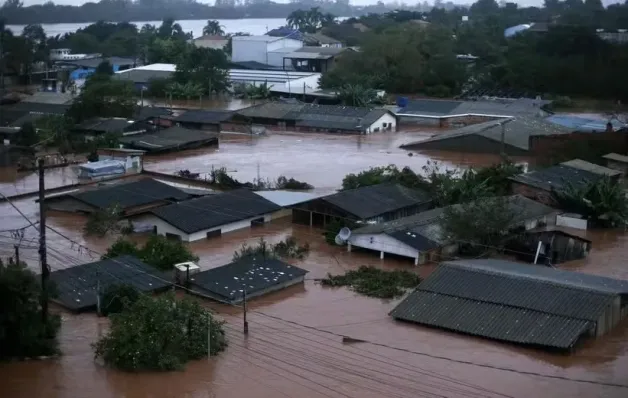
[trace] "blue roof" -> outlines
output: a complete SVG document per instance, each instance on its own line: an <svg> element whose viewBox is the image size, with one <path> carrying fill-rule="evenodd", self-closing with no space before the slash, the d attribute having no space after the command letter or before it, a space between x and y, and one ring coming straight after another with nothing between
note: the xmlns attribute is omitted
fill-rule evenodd
<svg viewBox="0 0 628 398"><path fill-rule="evenodd" d="M552 123L556 124L576 130L586 132L602 132L606 130L606 126L609 120L600 118L596 119L596 118L567 115L551 115L546 120ZM615 119L610 121L615 130L625 127L625 125L618 120Z"/></svg>

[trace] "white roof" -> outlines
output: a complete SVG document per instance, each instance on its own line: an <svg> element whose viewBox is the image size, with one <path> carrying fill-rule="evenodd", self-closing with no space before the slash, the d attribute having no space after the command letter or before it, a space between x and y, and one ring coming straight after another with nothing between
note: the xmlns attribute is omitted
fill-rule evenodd
<svg viewBox="0 0 628 398"><path fill-rule="evenodd" d="M270 42L277 41L285 38L283 37L276 37L265 35L259 35L257 36L235 36L231 39L234 41L251 41L266 42Z"/></svg>
<svg viewBox="0 0 628 398"><path fill-rule="evenodd" d="M102 160L94 162L89 162L79 165L79 169L80 168L97 171L96 170L104 169L112 167L120 167L125 169L125 162L117 160L112 160Z"/></svg>
<svg viewBox="0 0 628 398"><path fill-rule="evenodd" d="M116 72L117 73L126 73L132 71L142 70L147 71L153 71L176 72L176 64L158 63L142 66L134 68L126 69L125 70Z"/></svg>
<svg viewBox="0 0 628 398"><path fill-rule="evenodd" d="M319 194L308 192L301 192L282 190L274 190L270 191L255 191L256 194L280 206L284 207L293 205L311 200L319 197L326 196L323 194Z"/></svg>

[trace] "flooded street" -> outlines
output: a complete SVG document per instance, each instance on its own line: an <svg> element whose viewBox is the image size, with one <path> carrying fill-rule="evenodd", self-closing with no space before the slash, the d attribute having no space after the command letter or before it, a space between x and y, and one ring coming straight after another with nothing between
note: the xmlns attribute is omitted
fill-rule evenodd
<svg viewBox="0 0 628 398"><path fill-rule="evenodd" d="M91 345L106 330L107 320L90 314L76 315L64 313L60 338L63 355L56 359L0 364L2 396L17 398L146 398L263 398L290 397L309 398L522 397L593 397L616 398L628 396L628 389L605 384L628 384L628 321L599 340L590 342L571 355L553 354L393 321L387 314L397 302L362 297L344 288L335 289L320 286L315 280L329 273L340 273L363 265L412 269L426 277L433 268L429 266L413 267L411 260L379 259L378 255L326 245L320 230L291 224L288 217L260 227L228 233L219 238L191 243L192 250L200 256L200 266L205 269L227 264L244 241L253 244L261 237L273 242L292 235L300 242L309 242L311 250L307 259L293 263L310 271L304 284L251 301L248 315L250 334L244 338L240 308L210 304L225 321L230 346L217 357L189 363L184 372L131 374L106 369L94 361ZM226 167L239 181L250 181L255 178L274 179L281 175L304 181L327 193L339 187L345 174L394 163L418 171L430 158L398 149L399 142L430 134L416 132L357 137L314 134L273 134L263 137L224 135L219 149L203 149L145 160L148 170L170 173L183 169L204 173L213 167ZM618 231L587 232L594 245L588 259L565 265L568 269L628 279L628 235ZM21 243L21 257L37 270L37 235L33 228L26 229L21 237L10 231L29 225L8 203L1 203L3 226L0 230L0 256L13 255L13 244ZM98 257L50 230L47 234L50 264L53 270L92 261ZM81 245L102 253L115 238L88 238L82 235L83 217L49 212L47 225ZM37 180L32 172L19 178L3 175L0 190L5 196L37 189ZM461 155L437 157L449 166L487 165L498 158ZM31 198L13 202L33 223L38 219L37 205ZM47 186L67 184L71 176L66 168L46 173ZM342 335L369 343L342 344ZM564 379L591 380L589 384Z"/></svg>

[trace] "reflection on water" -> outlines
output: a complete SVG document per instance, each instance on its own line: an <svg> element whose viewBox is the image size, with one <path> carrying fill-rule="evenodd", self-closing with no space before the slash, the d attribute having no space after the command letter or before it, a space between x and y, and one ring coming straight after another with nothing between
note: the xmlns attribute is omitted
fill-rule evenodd
<svg viewBox="0 0 628 398"><path fill-rule="evenodd" d="M240 308L207 303L225 319L231 346L218 357L189 364L184 372L161 374L127 374L108 369L94 362L90 345L107 328L107 320L89 314L75 315L65 313L60 339L63 356L57 359L0 364L1 395L9 397L97 398L122 397L302 397L523 397L626 397L626 389L537 377L438 359L443 357L530 372L615 383L628 382L628 326L626 322L602 339L589 342L573 355L556 355L393 321L387 315L397 301L366 298L347 290L321 287L315 279L364 265L415 270L425 277L433 268L428 266L414 268L411 260L384 259L367 252L351 252L325 243L321 231L291 224L288 218L254 229L237 231L212 240L191 243L204 269L226 264L244 241L253 244L262 236L273 243L290 235L310 243L311 252L306 260L294 263L310 271L303 286L297 286L254 300L249 307L250 335L243 337ZM184 169L205 173L211 165L228 167L242 182L256 178L258 170L262 178L275 178L282 174L308 182L327 192L339 187L344 174L391 163L419 170L429 159L422 155L411 156L396 147L396 141L424 133L414 132L362 137L333 136L316 134L278 134L257 138L227 135L218 150L206 149L147 159L147 168L167 172ZM568 264L564 268L628 279L626 235L619 231L587 232L594 245L588 259ZM50 212L47 224L81 244L103 253L114 238L102 239L82 236L83 217ZM48 234L49 259L53 270L93 260L90 256L50 230ZM30 228L22 239L22 255L33 269L37 269L36 232ZM27 223L6 202L0 205L4 229L24 227ZM448 165L491 164L497 157L442 157ZM14 202L33 221L37 219L37 205L31 198ZM11 255L15 241L8 233L0 233L0 256ZM342 344L342 335L407 350L402 351L369 344ZM47 184L63 184L64 170L47 172ZM10 192L18 184L5 175L1 193ZM33 176L22 177L19 189L26 190ZM407 351L426 353L432 357L414 354ZM316 329L334 332L328 335Z"/></svg>

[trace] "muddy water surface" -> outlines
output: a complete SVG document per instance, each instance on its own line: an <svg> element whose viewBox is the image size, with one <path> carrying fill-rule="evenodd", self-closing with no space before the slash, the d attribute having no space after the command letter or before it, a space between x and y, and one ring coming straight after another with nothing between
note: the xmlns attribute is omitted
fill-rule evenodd
<svg viewBox="0 0 628 398"><path fill-rule="evenodd" d="M225 320L230 343L228 350L215 358L190 363L184 371L165 374L126 374L104 368L94 361L90 344L106 331L107 321L91 315L65 314L60 338L63 356L57 359L0 364L1 396L66 398L205 397L408 397L627 397L628 389L605 386L598 383L628 384L628 326L626 322L604 338L588 343L572 356L550 354L393 321L387 315L397 302L365 298L345 289L322 288L315 280L330 273L339 273L367 264L388 268L412 268L425 277L433 268L428 266L414 268L411 261L388 258L381 260L375 254L359 252L347 253L344 249L325 245L320 231L292 224L286 219L259 228L234 232L213 240L193 243L191 248L201 256L200 265L208 269L228 262L244 241L253 244L261 235L272 242L291 235L312 245L308 259L296 264L310 271L304 284L252 301L249 312L250 334L243 337L240 308L217 305L212 306ZM236 171L238 179L249 180L257 176L257 163L263 178L273 178L282 174L307 181L323 189L335 190L346 173L359 171L370 166L392 163L420 168L428 158L408 155L392 146L390 139L380 137L338 137L282 134L256 139L230 139L222 144L220 150L192 152L149 164L149 168L170 172L184 167L198 172L214 163ZM593 250L586 260L568 264L565 268L628 279L626 237L621 231L588 234L593 241ZM113 239L86 238L82 235L83 218L59 213L49 213L48 225L82 245L102 253ZM73 245L53 231L48 231L49 256L53 270L86 262L97 256ZM37 268L36 233L30 228L20 237L0 231L0 254L11 255L15 243L21 242L21 255L33 268ZM27 222L6 203L0 205L4 230L26 226ZM13 202L30 220L37 220L37 207L31 199ZM522 372L540 373L565 378L592 380L596 384L533 376ZM449 164L472 164L472 158L445 158ZM342 344L342 335L370 342Z"/></svg>

